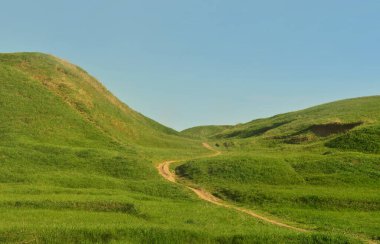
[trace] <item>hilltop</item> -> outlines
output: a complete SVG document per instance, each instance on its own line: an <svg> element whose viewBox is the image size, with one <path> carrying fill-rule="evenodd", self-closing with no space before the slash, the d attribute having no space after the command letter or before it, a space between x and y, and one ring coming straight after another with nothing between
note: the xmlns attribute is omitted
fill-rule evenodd
<svg viewBox="0 0 380 244"><path fill-rule="evenodd" d="M331 147L337 147L361 151L380 152L379 136L380 130L380 96L372 96L370 97L365 97L342 100L321 105L298 111L278 115L268 118L254 120L250 122L233 126L219 127L221 126L210 126L204 127L212 133L205 133L198 129L203 127L197 127L188 129L182 132L184 135L191 133L192 136L199 136L206 137L213 140L224 140L245 139L245 141L254 140L260 138L288 144L304 144L334 138L347 132L344 136L337 138L326 144Z"/></svg>
<svg viewBox="0 0 380 244"><path fill-rule="evenodd" d="M157 147L169 145L176 147L185 139L179 137L177 132L154 121L133 110L113 96L101 83L79 67L54 56L40 53L12 53L0 55L1 73L3 82L2 101L7 102L2 107L3 119L10 115L9 121L22 123L21 120L31 119L30 123L24 123L23 130L23 135L41 129L50 131L40 140L55 138L55 140L63 140L63 136L59 134L65 132L57 129L67 124L74 127L69 130L74 133L84 128L79 123L89 124L96 133L123 144L130 143L146 146L153 146ZM41 115L37 124L32 118ZM72 123L66 119L75 120L76 126ZM20 113L18 118L14 112ZM91 136L84 133L84 137ZM60 117L58 121L56 116ZM29 135L32 137L37 135Z"/></svg>

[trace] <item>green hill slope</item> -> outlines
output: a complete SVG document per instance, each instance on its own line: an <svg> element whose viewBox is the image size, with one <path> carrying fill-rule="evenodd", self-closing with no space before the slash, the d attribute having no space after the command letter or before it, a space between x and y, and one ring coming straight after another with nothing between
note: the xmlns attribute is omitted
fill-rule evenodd
<svg viewBox="0 0 380 244"><path fill-rule="evenodd" d="M29 111L43 115L41 119L55 122L49 128L54 130L65 125L63 121L54 121L56 114L63 116L70 113L79 120L92 125L99 133L109 137L120 143L128 142L145 146L176 146L185 140L177 136L177 132L158 123L136 112L121 102L96 80L80 68L67 62L50 55L38 53L17 53L15 54L1 54L0 58L3 80L8 83L5 88L14 90L1 90L5 96L17 96L9 100L5 105L9 107L14 106L13 111L19 107L24 109L26 104L30 107L35 106L34 102L43 105L46 99L55 99L46 101L54 106L59 103L61 107L65 107L65 111L56 111L59 108L47 107L43 110ZM48 125L25 123L25 126L29 126L35 130ZM18 111L27 119L28 115L23 111ZM11 104L11 102L20 102L24 100L24 104ZM23 127L25 133L29 128ZM8 109L2 105L3 110ZM29 89L23 89L26 85ZM35 113L28 116L33 117ZM32 90L35 94L30 94Z"/></svg>
<svg viewBox="0 0 380 244"><path fill-rule="evenodd" d="M134 111L117 99L98 82L79 67L52 56L39 53L16 53L12 54L0 54L0 232L0 243L195 243L216 243L249 242L268 239L272 242L310 242L314 240L340 241L348 239L340 235L325 233L302 234L265 224L229 209L219 208L198 199L189 190L165 181L158 173L155 167L163 160L200 157L210 152L201 147L201 141L182 137L176 132Z"/></svg>
<svg viewBox="0 0 380 244"><path fill-rule="evenodd" d="M332 229L337 232L356 236L365 235L367 239L380 240L379 236L380 206L380 96L373 96L344 100L326 104L295 112L278 115L270 118L256 120L230 128L208 138L208 142L223 152L220 157L191 160L177 167L175 172L182 177L184 182L190 181L193 186L204 188L223 199L255 210L273 214L281 218L314 226L320 230Z"/></svg>
<svg viewBox="0 0 380 244"><path fill-rule="evenodd" d="M216 139L245 139L249 141L251 139L263 138L275 142L293 144L302 144L320 141L324 141L346 133L353 134L353 136L346 136L339 139L339 143L328 143L329 146L361 151L379 151L380 147L372 135L379 133L380 117L380 96L372 96L345 100L329 103L303 110L274 116L266 119L260 119L235 126L216 134L209 136L209 138ZM352 140L359 140L359 134L362 134L371 145L367 148L356 144ZM352 146L344 146L346 140Z"/></svg>
<svg viewBox="0 0 380 244"><path fill-rule="evenodd" d="M95 79L80 68L53 56L39 53L0 54L0 243L208 243L250 243L254 242L289 243L345 243L353 239L342 234L327 230L305 233L299 233L261 222L242 213L216 206L200 200L189 189L165 181L158 173L155 167L163 160L197 158L209 155L209 151L201 147L201 140L185 136L140 114L118 100ZM234 184L265 181L271 182L270 173L256 179L255 172L237 179ZM305 182L294 170L293 175L278 177L276 183L281 184ZM293 168L278 162L271 170L280 169L282 175ZM241 169L250 162L249 158L236 151L241 160ZM225 180L222 168L208 179L221 178ZM206 129L201 137L222 131ZM201 169L194 179L207 178ZM310 174L311 169L299 167L318 180L317 175ZM261 173L260 168L251 166L250 171ZM235 169L229 176L234 177L241 172ZM219 180L223 186L228 186L228 181ZM237 160L226 160L227 165ZM290 218L288 222L297 222Z"/></svg>
<svg viewBox="0 0 380 244"><path fill-rule="evenodd" d="M0 95L0 184L20 184L20 188L52 188L56 187L71 188L102 188L132 190L139 192L151 191L153 195L162 192L170 191L158 175L153 164L162 159L176 155L183 157L194 154L198 155L205 152L198 142L180 137L177 132L147 118L129 108L118 100L97 81L81 69L71 64L49 55L37 53L17 53L15 54L0 54L0 80L1 84ZM145 184L135 184L141 180Z"/></svg>
<svg viewBox="0 0 380 244"><path fill-rule="evenodd" d="M221 125L213 126L215 125L211 125L209 126L200 126L194 127L181 131L181 134L185 136L193 137L198 138L207 138L220 133L225 130L230 128L233 126L225 125Z"/></svg>
<svg viewBox="0 0 380 244"><path fill-rule="evenodd" d="M274 116L270 118L256 120L243 124L238 125L215 136L217 138L246 138L263 135L273 136L297 134L310 131L319 136L325 136L344 130L343 126L338 125L361 123L369 124L378 123L380 119L380 110L378 109L380 105L380 96L373 96L371 97L366 97L350 99L329 103L303 110ZM321 126L319 129L318 125L330 125L328 124L337 125L330 128ZM324 135L322 130L326 130Z"/></svg>

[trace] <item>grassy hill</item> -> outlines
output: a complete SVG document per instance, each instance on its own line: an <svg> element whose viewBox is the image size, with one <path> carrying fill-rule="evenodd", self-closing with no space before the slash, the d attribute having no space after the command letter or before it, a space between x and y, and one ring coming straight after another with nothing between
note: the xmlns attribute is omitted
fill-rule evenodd
<svg viewBox="0 0 380 244"><path fill-rule="evenodd" d="M380 223L380 128L380 96L374 96L344 100L326 104L295 112L278 115L270 118L256 120L232 127L208 138L210 143L223 152L220 157L191 160L184 164L177 166L176 173L182 177L183 182L204 188L226 201L292 221L305 224L320 230L330 230L347 235L364 236L369 239L380 240L380 229L378 223Z"/></svg>
<svg viewBox="0 0 380 244"><path fill-rule="evenodd" d="M270 143L301 144L324 141L326 146L336 148L365 152L380 152L379 140L380 128L380 96L372 96L343 100L325 104L302 110L278 115L264 119L259 119L246 123L233 126L215 126L197 127L191 128L182 132L190 135L194 138L199 137L222 141L226 147L231 146L231 142L235 139L243 139L239 141L249 145L249 142L258 141Z"/></svg>
<svg viewBox="0 0 380 244"><path fill-rule="evenodd" d="M233 126L225 125L219 125L217 126L211 125L209 126L200 126L194 127L181 131L181 134L185 136L199 138L207 138L220 133L225 130L230 128Z"/></svg>
<svg viewBox="0 0 380 244"><path fill-rule="evenodd" d="M53 130L57 130L57 123L64 127L63 121L53 121L57 113L64 117L70 112L72 117L76 116L82 123L91 124L99 133L109 137L123 145L128 142L145 146L171 146L175 147L185 140L177 136L177 132L154 121L133 110L121 102L115 97L99 82L80 68L56 57L39 53L17 53L15 54L1 54L0 58L2 79L7 83L2 91L2 96L15 97L2 99L9 107L25 109L26 105L29 107L42 105L41 109L31 112L44 114L45 124L26 123L30 128L23 127L25 132L32 128L36 130L43 126L48 126ZM66 111L60 111L52 107L41 110L45 105L49 105L65 107ZM27 111L17 111L25 117L33 117L24 113ZM50 140L50 135L44 136ZM49 122L56 123L49 126Z"/></svg>
<svg viewBox="0 0 380 244"><path fill-rule="evenodd" d="M216 138L246 138L263 135L270 136L278 136L297 135L310 132L319 136L327 136L336 132L344 131L344 125L355 124L359 125L362 123L368 125L376 123L380 120L380 111L378 107L380 104L380 96L373 96L371 97L366 97L343 100L325 104L294 112L277 115L270 118L254 120L244 124L237 125L214 136ZM329 128L323 125L331 125Z"/></svg>
<svg viewBox="0 0 380 244"><path fill-rule="evenodd" d="M136 112L118 100L95 79L80 68L53 56L39 53L0 54L0 243L180 243L187 242L210 243L248 243L264 241L272 243L285 242L342 242L353 241L350 237L328 231L307 233L299 233L264 223L233 210L215 206L200 200L188 189L166 181L157 173L156 166L162 160L196 158L210 153L201 146L202 141L183 137L178 133Z"/></svg>

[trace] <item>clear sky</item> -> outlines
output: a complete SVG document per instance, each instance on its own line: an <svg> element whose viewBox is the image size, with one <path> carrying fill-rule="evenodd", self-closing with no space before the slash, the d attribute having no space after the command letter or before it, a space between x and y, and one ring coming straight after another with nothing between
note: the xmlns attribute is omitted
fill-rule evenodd
<svg viewBox="0 0 380 244"><path fill-rule="evenodd" d="M215 124L232 124L308 107L312 105L344 98L380 94L380 0L244 0L149 0L86 0L77 1L27 0L2 0L0 7L0 52L35 51L50 53L68 60L84 68L104 83L107 88L132 108L166 125L179 130L196 125Z"/></svg>

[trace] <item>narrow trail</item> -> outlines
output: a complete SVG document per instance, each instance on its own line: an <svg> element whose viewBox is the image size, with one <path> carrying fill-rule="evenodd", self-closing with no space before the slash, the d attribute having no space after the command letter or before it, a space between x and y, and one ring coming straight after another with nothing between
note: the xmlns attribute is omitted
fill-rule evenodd
<svg viewBox="0 0 380 244"><path fill-rule="evenodd" d="M309 232L309 230L304 229L292 226L267 217L265 217L256 213L251 210L236 206L226 202L221 199L216 197L210 193L203 189L199 189L195 188L176 182L176 174L170 171L170 165L173 163L177 163L185 160L178 160L176 161L166 161L158 165L157 168L160 174L167 180L173 183L180 184L194 192L199 198L210 203L227 208L233 209L237 211L242 212L262 221L285 228L293 230L300 232ZM204 143L201 145L214 153L212 154L201 158L209 157L213 157L217 156L221 154L221 152L215 149L208 144Z"/></svg>

